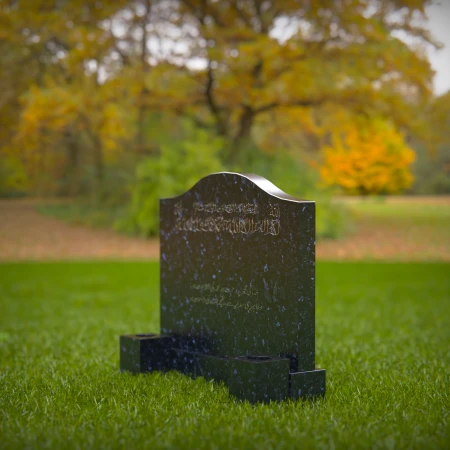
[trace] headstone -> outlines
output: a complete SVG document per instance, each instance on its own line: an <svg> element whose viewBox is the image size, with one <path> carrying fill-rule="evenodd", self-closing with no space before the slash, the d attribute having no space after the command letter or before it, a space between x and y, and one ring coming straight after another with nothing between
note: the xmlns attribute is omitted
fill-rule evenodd
<svg viewBox="0 0 450 450"><path fill-rule="evenodd" d="M161 333L120 336L120 369L135 372L177 370L187 374L224 381L233 395L252 402L316 396L325 394L325 370L315 368L315 202L296 199L284 193L264 178L254 175L231 173L218 173L207 176L181 196L160 200L160 285Z"/></svg>

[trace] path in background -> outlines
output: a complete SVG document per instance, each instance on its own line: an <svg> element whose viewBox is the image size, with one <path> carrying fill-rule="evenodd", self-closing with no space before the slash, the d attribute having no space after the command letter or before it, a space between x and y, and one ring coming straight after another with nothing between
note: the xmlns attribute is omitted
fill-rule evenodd
<svg viewBox="0 0 450 450"><path fill-rule="evenodd" d="M317 244L317 259L356 260L366 259L385 260L450 261L450 197L405 198L405 197L387 199L384 203L379 203L354 199L340 199L353 210L356 228L352 233L342 239L322 241ZM35 210L36 202L28 200L0 200L0 261L35 260L114 259L154 259L159 257L159 245L157 241L123 236L111 231L100 229L90 229L81 225L69 224L40 214Z"/></svg>
<svg viewBox="0 0 450 450"><path fill-rule="evenodd" d="M124 236L108 230L100 229L91 229L81 225L67 223L41 214L36 211L36 202L25 200L0 200L0 260L63 260L86 259L138 259L159 258L159 245L157 241Z"/></svg>
<svg viewBox="0 0 450 450"><path fill-rule="evenodd" d="M319 244L318 256L328 259L347 259L358 260L365 259L407 261L450 261L450 196L423 196L407 197L398 196L382 199L369 199L351 197L335 199L350 211L353 217L355 231L342 240L326 241Z"/></svg>

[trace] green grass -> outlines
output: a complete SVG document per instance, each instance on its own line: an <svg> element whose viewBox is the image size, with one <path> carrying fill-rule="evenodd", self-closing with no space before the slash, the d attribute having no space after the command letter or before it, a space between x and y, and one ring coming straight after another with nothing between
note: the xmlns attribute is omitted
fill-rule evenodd
<svg viewBox="0 0 450 450"><path fill-rule="evenodd" d="M158 330L158 263L55 263L49 264L0 264L0 448L149 448L241 448L245 449L274 448L417 448L430 449L450 447L449 424L450 264L423 264L319 263L317 277L317 365L327 369L327 396L322 400L274 403L254 406L230 397L225 386L199 379L193 380L176 373L139 375L121 374L118 369L118 338L120 334Z"/></svg>
<svg viewBox="0 0 450 450"><path fill-rule="evenodd" d="M366 230L377 230L379 234L378 239L382 239L393 247L397 245L399 239L410 248L418 247L421 251L416 251L415 255L423 259L435 260L438 255L450 254L450 206L443 204L431 204L424 200L416 199L417 203L391 203L374 199L368 199L362 200L350 199L343 204L349 209L353 220L353 231L362 233Z"/></svg>
<svg viewBox="0 0 450 450"><path fill-rule="evenodd" d="M450 206L444 205L421 203L389 203L378 201L368 200L348 204L351 210L355 212L357 216L388 223L395 222L404 222L426 224L442 224L450 227Z"/></svg>
<svg viewBox="0 0 450 450"><path fill-rule="evenodd" d="M117 220L123 218L125 211L125 207L98 205L92 205L86 202L72 202L70 203L58 203L42 205L36 208L39 213L70 223L79 224L94 228L108 228L113 229Z"/></svg>

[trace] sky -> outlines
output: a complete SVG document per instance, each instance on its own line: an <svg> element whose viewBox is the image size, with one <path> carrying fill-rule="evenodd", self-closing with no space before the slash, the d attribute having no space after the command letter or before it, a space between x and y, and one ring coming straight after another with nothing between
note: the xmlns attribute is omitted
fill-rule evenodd
<svg viewBox="0 0 450 450"><path fill-rule="evenodd" d="M440 0L426 9L429 20L428 26L434 38L444 45L444 48L437 50L430 48L428 50L428 55L433 68L436 72L434 79L434 90L437 95L442 94L450 89L450 0Z"/></svg>

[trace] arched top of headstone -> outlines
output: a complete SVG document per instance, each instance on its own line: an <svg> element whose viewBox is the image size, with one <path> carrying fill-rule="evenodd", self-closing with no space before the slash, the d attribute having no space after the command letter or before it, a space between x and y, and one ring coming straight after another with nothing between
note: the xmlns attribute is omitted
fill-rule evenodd
<svg viewBox="0 0 450 450"><path fill-rule="evenodd" d="M205 185L219 181L223 182L226 181L249 180L260 189L267 194L278 199L301 203L315 203L311 201L297 198L286 193L280 189L264 177L250 173L224 172L218 172L207 175L194 184L188 191L177 196L163 199L164 200L175 199L182 196L191 191L203 189Z"/></svg>

